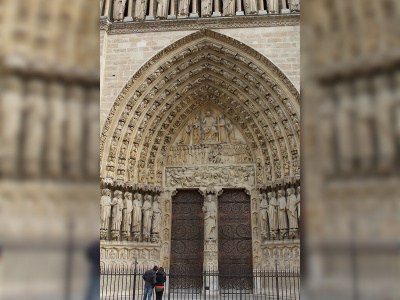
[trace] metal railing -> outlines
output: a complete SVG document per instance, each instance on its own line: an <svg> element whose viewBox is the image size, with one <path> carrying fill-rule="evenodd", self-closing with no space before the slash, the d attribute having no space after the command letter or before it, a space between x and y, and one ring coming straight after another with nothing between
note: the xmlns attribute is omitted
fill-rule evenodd
<svg viewBox="0 0 400 300"><path fill-rule="evenodd" d="M189 271L186 273L173 274L166 270L167 278L163 295L163 299L170 300L179 300L183 299L194 300L211 299L236 300L292 299L300 299L300 270L291 268L279 271L276 267L275 270L271 269L254 269L253 274L247 275L240 272L236 274L221 274L221 272L211 270L203 272L201 280L198 275L192 275ZM132 266L132 268L122 267L107 268L101 271L100 286L101 299L122 299L143 300L144 282L142 276L147 269L141 268L136 268ZM152 299L156 299L154 290Z"/></svg>

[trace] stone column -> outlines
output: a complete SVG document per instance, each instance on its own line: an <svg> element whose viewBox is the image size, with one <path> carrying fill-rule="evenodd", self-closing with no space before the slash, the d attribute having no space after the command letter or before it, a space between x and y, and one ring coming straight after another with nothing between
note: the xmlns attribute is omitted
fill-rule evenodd
<svg viewBox="0 0 400 300"><path fill-rule="evenodd" d="M286 0L282 0L282 7L281 11L282 15L284 13L290 13L290 9L288 9L286 4Z"/></svg>
<svg viewBox="0 0 400 300"><path fill-rule="evenodd" d="M168 14L168 19L176 19L176 0L169 0L171 1L170 14L169 16Z"/></svg>
<svg viewBox="0 0 400 300"><path fill-rule="evenodd" d="M146 16L146 20L152 20L156 19L154 17L155 14L154 13L154 0L150 0L149 3L149 14L150 15Z"/></svg>
<svg viewBox="0 0 400 300"><path fill-rule="evenodd" d="M197 2L198 4L197 0L192 0L192 13L190 13L190 17L196 18L200 16L199 15L197 9Z"/></svg>
<svg viewBox="0 0 400 300"><path fill-rule="evenodd" d="M217 17L221 16L221 12L219 11L221 11L220 6L220 0L214 0L214 11L212 15L212 17Z"/></svg>
<svg viewBox="0 0 400 300"><path fill-rule="evenodd" d="M106 18L110 18L110 0L105 0L105 5L103 17Z"/></svg>
<svg viewBox="0 0 400 300"><path fill-rule="evenodd" d="M268 14L264 7L264 2L263 0L259 0L259 9L258 13L259 15L263 15Z"/></svg>
<svg viewBox="0 0 400 300"><path fill-rule="evenodd" d="M170 251L171 239L172 205L172 197L177 194L177 189L166 189L160 196L160 204L162 211L161 237L162 243L161 256L161 260L164 268L170 268Z"/></svg>
<svg viewBox="0 0 400 300"><path fill-rule="evenodd" d="M244 11L242 9L242 4L241 0L237 0L237 8L236 15L244 15Z"/></svg>
<svg viewBox="0 0 400 300"><path fill-rule="evenodd" d="M128 13L126 17L125 16L124 21L133 21L132 12L132 10L133 0L127 0L129 1L128 4Z"/></svg>

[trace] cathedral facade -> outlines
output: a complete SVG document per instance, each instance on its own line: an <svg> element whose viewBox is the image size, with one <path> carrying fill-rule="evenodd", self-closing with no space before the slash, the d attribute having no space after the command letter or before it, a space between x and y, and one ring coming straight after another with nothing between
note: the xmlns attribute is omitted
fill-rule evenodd
<svg viewBox="0 0 400 300"><path fill-rule="evenodd" d="M253 0L225 1L105 0L101 2L101 141L100 145L101 167L101 268L134 265L145 267L160 265L168 269L190 269L198 272L209 269L251 271L260 268L300 267L300 98L299 94L300 56L300 1L259 1Z"/></svg>

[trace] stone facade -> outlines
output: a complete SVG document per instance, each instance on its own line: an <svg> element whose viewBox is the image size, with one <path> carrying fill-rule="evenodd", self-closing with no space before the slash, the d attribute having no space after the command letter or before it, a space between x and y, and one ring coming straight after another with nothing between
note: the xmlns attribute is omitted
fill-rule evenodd
<svg viewBox="0 0 400 300"><path fill-rule="evenodd" d="M213 221L218 213L218 197L228 188L244 189L250 197L253 268L267 268L278 262L279 267L299 267L300 177L300 113L299 80L299 14L260 15L250 18L239 14L232 20L200 17L196 25L188 18L166 21L158 19L147 23L125 21L136 14L134 9L123 23L121 15L101 19L101 71L101 163L102 213L101 244L102 266L132 265L135 261L144 268L156 264L170 267L171 229L173 198L181 189L196 189L204 198L204 268L218 267L218 221ZM135 6L130 0L126 5Z"/></svg>

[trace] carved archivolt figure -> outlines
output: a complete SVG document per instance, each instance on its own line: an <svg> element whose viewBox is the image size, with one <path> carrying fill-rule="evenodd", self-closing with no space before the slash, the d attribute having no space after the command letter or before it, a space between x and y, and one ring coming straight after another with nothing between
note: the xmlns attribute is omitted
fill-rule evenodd
<svg viewBox="0 0 400 300"><path fill-rule="evenodd" d="M265 237L267 236L269 231L268 220L268 210L269 206L265 194L263 194L259 196L260 200L260 210L261 230L261 234L264 238Z"/></svg>
<svg viewBox="0 0 400 300"><path fill-rule="evenodd" d="M111 212L111 191L107 188L102 190L102 195L100 205L100 215L101 225L101 229L107 231L109 227L109 223Z"/></svg>
<svg viewBox="0 0 400 300"><path fill-rule="evenodd" d="M179 0L179 16L188 16L189 10L189 0Z"/></svg>
<svg viewBox="0 0 400 300"><path fill-rule="evenodd" d="M278 0L268 0L267 3L268 8L268 12L271 13L276 14L274 13L279 13L279 5Z"/></svg>
<svg viewBox="0 0 400 300"><path fill-rule="evenodd" d="M202 210L204 212L205 216L205 238L208 239L216 239L216 226L217 208L215 203L213 199L215 197L211 194L208 194L206 198L207 200L204 204Z"/></svg>
<svg viewBox="0 0 400 300"><path fill-rule="evenodd" d="M129 235L131 227L132 217L133 204L132 201L132 193L128 192L125 193L124 203L123 214L123 218L122 231L127 235Z"/></svg>
<svg viewBox="0 0 400 300"><path fill-rule="evenodd" d="M225 124L226 125L224 118L222 115L219 115L218 118L218 138L219 142L224 143L226 143L227 139L226 130Z"/></svg>
<svg viewBox="0 0 400 300"><path fill-rule="evenodd" d="M112 220L113 218L112 229L114 231L119 231L121 227L122 217L123 205L122 192L118 190L114 192L114 197L111 203L112 209Z"/></svg>
<svg viewBox="0 0 400 300"><path fill-rule="evenodd" d="M213 1L211 0L201 0L201 17L208 17L212 15L212 7Z"/></svg>
<svg viewBox="0 0 400 300"><path fill-rule="evenodd" d="M124 18L124 14L126 2L126 0L115 0L114 3L114 16L113 14L114 20L120 20Z"/></svg>
<svg viewBox="0 0 400 300"><path fill-rule="evenodd" d="M146 195L145 198L142 209L143 213L143 237L145 241L149 241L150 237L151 223L152 211L152 207L151 202L152 196L150 195Z"/></svg>
<svg viewBox="0 0 400 300"><path fill-rule="evenodd" d="M154 197L153 207L152 224L152 233L154 234L158 234L160 233L161 217L161 212L162 212L160 207L159 200L160 197L158 195Z"/></svg>
<svg viewBox="0 0 400 300"><path fill-rule="evenodd" d="M142 214L142 195L139 193L135 193L134 197L133 206L133 217L132 232L134 232L137 238L137 235L140 235L141 228Z"/></svg>
<svg viewBox="0 0 400 300"><path fill-rule="evenodd" d="M182 136L181 144L186 145L190 145L191 143L191 129L192 129L190 124L186 124L184 128L184 130Z"/></svg>
<svg viewBox="0 0 400 300"><path fill-rule="evenodd" d="M201 139L201 135L200 126L199 116L197 115L196 115L193 120L192 124L193 132L193 144L199 144Z"/></svg>
<svg viewBox="0 0 400 300"><path fill-rule="evenodd" d="M215 120L213 116L212 118L211 111L209 110L206 111L206 116L203 121L203 127L204 133L203 131L204 136L204 140L212 141L216 141L217 139L217 130L215 124Z"/></svg>
<svg viewBox="0 0 400 300"><path fill-rule="evenodd" d="M226 129L228 138L227 139L230 144L235 144L236 142L234 126L233 125L229 119L226 119Z"/></svg>
<svg viewBox="0 0 400 300"><path fill-rule="evenodd" d="M278 204L277 200L275 197L275 192L270 192L266 195L268 195L269 201L268 216L269 214L269 224L271 232L276 231L278 228L278 220L277 216Z"/></svg>
<svg viewBox="0 0 400 300"><path fill-rule="evenodd" d="M135 18L138 20L144 20L146 15L146 5L147 1L145 0L138 0L136 1L135 10Z"/></svg>
<svg viewBox="0 0 400 300"><path fill-rule="evenodd" d="M297 211L297 204L298 204L296 196L294 194L294 189L290 188L288 188L287 191L287 207L288 211L289 227L291 229L297 229L298 227L298 221L297 216L298 218Z"/></svg>
<svg viewBox="0 0 400 300"><path fill-rule="evenodd" d="M300 0L290 0L289 3L290 8L291 12L300 12Z"/></svg>
<svg viewBox="0 0 400 300"><path fill-rule="evenodd" d="M300 203L300 185L297 189L297 205L298 219L300 223L300 206L301 208Z"/></svg>
<svg viewBox="0 0 400 300"><path fill-rule="evenodd" d="M287 221L287 214L286 209L287 211L287 206L286 201L285 194L284 190L279 190L278 193L278 220L279 230L284 232L282 233L285 234L285 230L287 231L288 226Z"/></svg>
<svg viewBox="0 0 400 300"><path fill-rule="evenodd" d="M246 15L247 14L253 14L257 13L257 7L256 0L244 0L244 6Z"/></svg>
<svg viewBox="0 0 400 300"><path fill-rule="evenodd" d="M224 16L231 16L235 15L235 0L223 0L223 12Z"/></svg>
<svg viewBox="0 0 400 300"><path fill-rule="evenodd" d="M157 0L158 5L157 8L157 18L158 18L162 19L167 18L168 12L168 1L166 0Z"/></svg>

